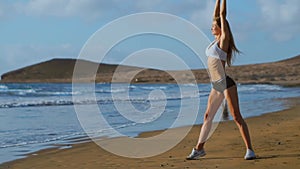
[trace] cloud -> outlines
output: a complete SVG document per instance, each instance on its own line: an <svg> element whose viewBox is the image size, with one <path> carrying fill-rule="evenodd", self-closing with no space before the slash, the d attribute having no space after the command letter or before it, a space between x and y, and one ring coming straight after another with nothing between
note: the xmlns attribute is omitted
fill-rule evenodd
<svg viewBox="0 0 300 169"><path fill-rule="evenodd" d="M47 16L64 18L73 17L79 17L89 21L93 21L109 17L118 16L124 14L124 12L128 12L128 5L124 3L126 1L118 0L109 0L111 1L103 0L31 0L27 2L20 2L16 4L16 9L19 13L31 16L43 17Z"/></svg>
<svg viewBox="0 0 300 169"><path fill-rule="evenodd" d="M126 15L138 12L156 11L157 12L165 12L184 17L187 19L191 19L195 21L199 24L202 24L202 20L206 22L207 16L211 15L213 9L214 1L212 0L206 0L202 1L196 0L186 0L184 1L178 0L126 0L128 1L120 0L54 0L29 0L29 1L14 3L15 9L18 13L27 15L32 16L43 17L47 16L58 17L79 17L89 21L95 21L99 19L114 19ZM208 20L211 20L210 16Z"/></svg>
<svg viewBox="0 0 300 169"><path fill-rule="evenodd" d="M16 7L18 12L26 15L42 17L46 16L63 17L77 16L77 15L79 11L80 10L75 8L79 8L79 3L83 1L79 0L75 2L71 0L31 0L27 2L20 2L16 4ZM87 0L85 4L91 2ZM85 6L81 7L84 8L84 7Z"/></svg>
<svg viewBox="0 0 300 169"><path fill-rule="evenodd" d="M212 19L214 7L215 4L214 1L204 1L202 2L207 2L203 4L202 7L194 10L193 11L191 14L191 19L190 17L191 22L192 22L197 25L200 29L209 30L210 30L212 22Z"/></svg>
<svg viewBox="0 0 300 169"><path fill-rule="evenodd" d="M68 0L31 0L27 2L25 2L17 3L17 10L21 13L28 14L26 15L45 16L66 16L70 15L70 13L67 9L69 2Z"/></svg>
<svg viewBox="0 0 300 169"><path fill-rule="evenodd" d="M210 28L214 6L215 2L212 0L201 0L203 1L195 0L186 0L182 1L166 0L156 0L152 1L146 0L139 0L136 4L136 10L139 11L151 11L164 12L183 17L201 28L210 29Z"/></svg>
<svg viewBox="0 0 300 169"><path fill-rule="evenodd" d="M300 21L298 18L300 15L300 1L298 0L274 0L270 1L262 0L258 0L258 2L260 9L262 17L261 20L261 25L264 30L269 32L274 40L281 42L282 41L286 41L290 40L295 36L293 35L297 34L300 28Z"/></svg>

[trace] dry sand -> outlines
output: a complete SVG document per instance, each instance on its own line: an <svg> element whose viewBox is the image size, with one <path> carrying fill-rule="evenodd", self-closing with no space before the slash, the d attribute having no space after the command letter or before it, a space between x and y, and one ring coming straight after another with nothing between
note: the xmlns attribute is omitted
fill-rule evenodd
<svg viewBox="0 0 300 169"><path fill-rule="evenodd" d="M250 129L251 134L254 147L259 159L247 161L243 159L245 148L242 139L234 122L230 121L220 123L216 131L206 145L207 156L200 160L187 161L185 158L190 152L192 148L195 144L200 130L200 126L195 126L190 132L184 140L175 147L169 151L156 157L141 159L132 159L116 156L103 150L92 142L73 145L73 148L60 150L54 149L45 150L35 153L38 155L31 155L27 158L7 163L0 165L0 169L70 169L113 169L150 168L177 168L181 169L202 168L214 169L218 168L225 169L246 169L250 168L265 169L300 169L300 113L299 98L288 101L293 103L292 108L283 111L267 114L257 117L250 118L246 120ZM157 132L142 133L142 137L151 136Z"/></svg>

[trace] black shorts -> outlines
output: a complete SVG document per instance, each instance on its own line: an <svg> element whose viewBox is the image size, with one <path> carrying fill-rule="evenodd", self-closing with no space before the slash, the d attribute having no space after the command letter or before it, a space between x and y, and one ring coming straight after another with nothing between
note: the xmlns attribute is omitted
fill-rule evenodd
<svg viewBox="0 0 300 169"><path fill-rule="evenodd" d="M226 78L219 81L213 82L212 83L212 88L222 93L225 92L223 91L233 86L236 86L236 84L232 78L228 76L226 76Z"/></svg>

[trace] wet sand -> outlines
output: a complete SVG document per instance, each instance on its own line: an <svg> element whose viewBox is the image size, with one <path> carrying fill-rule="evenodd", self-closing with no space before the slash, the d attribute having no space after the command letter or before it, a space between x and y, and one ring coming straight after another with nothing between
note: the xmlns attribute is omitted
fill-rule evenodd
<svg viewBox="0 0 300 169"><path fill-rule="evenodd" d="M213 169L217 168L226 169L248 169L252 168L265 169L296 169L300 168L300 98L295 98L288 101L292 108L283 111L270 113L257 117L246 119L252 138L254 148L258 157L257 159L248 161L243 159L245 152L245 147L237 127L233 121L228 121L220 123L217 129L206 145L206 150L207 154L203 159L190 161L185 160L186 154L187 156L197 141L198 135L200 130L200 126L194 126L187 136L175 147L169 151L155 157L139 159L133 159L116 156L104 150L92 142L76 144L70 149L50 149L37 152L27 158L13 161L0 165L0 169L80 169L115 169L148 168L152 169L161 168L175 168L181 169L202 168ZM142 133L139 137L148 137L154 135L159 131Z"/></svg>

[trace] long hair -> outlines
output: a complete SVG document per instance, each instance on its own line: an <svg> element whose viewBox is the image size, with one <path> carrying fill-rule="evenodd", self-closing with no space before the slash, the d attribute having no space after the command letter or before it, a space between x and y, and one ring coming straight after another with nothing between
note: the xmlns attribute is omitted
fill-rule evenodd
<svg viewBox="0 0 300 169"><path fill-rule="evenodd" d="M238 47L236 47L233 35L228 21L227 20L226 18L226 22L228 26L229 36L230 40L229 41L229 48L227 54L228 54L227 59L227 65L230 67L234 59L234 58L236 55L241 53L241 51L236 48ZM220 17L218 17L214 19L217 23L217 24L221 29L221 21Z"/></svg>

